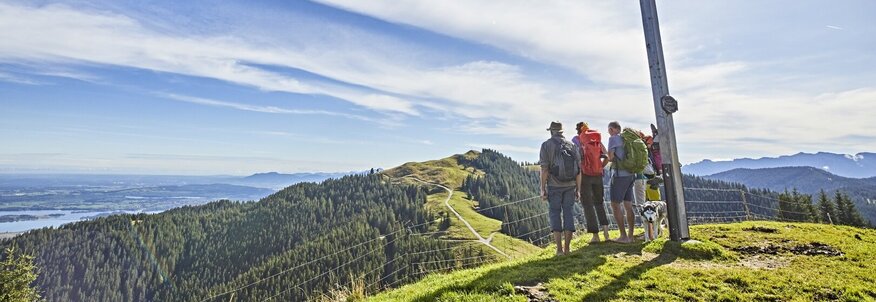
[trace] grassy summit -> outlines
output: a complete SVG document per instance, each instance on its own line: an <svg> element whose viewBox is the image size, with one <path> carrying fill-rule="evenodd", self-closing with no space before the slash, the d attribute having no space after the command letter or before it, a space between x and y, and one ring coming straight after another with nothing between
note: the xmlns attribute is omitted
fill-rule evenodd
<svg viewBox="0 0 876 302"><path fill-rule="evenodd" d="M460 159L466 158L471 159L475 158L480 155L480 152L474 151L470 151L464 154L458 154L442 159L423 162L410 162L383 172L387 176L398 178L409 176L428 182L440 184L452 189L458 189L466 177L473 174L481 175L484 173L471 167L465 167L460 164Z"/></svg>
<svg viewBox="0 0 876 302"><path fill-rule="evenodd" d="M440 184L452 190L453 194L448 202L452 207L462 215L483 238L493 238L491 243L509 256L516 257L528 255L540 249L526 242L501 233L501 221L483 215L474 210L479 202L468 198L465 192L459 191L464 179L471 175L483 175L484 172L472 167L466 167L460 163L464 160L473 160L482 154L476 151L470 151L463 154L458 154L442 159L423 162L411 162L383 172L387 176L407 182L429 186L409 179L414 178L427 182ZM430 189L426 206L428 210L440 216L447 215L450 219L450 226L437 235L441 238L451 240L476 240L476 237L454 214L450 213L444 202L447 198L448 193L443 189L437 187ZM495 252L476 243L469 246L484 248L484 252L491 254Z"/></svg>
<svg viewBox="0 0 876 302"><path fill-rule="evenodd" d="M731 224L692 226L690 235L700 243L679 244L660 240L647 244L641 242L627 245L608 243L588 245L583 237L574 242L575 251L570 256L552 257L552 246L528 257L450 273L432 275L416 283L371 297L372 301L555 301L822 301L829 300L852 301L876 301L876 231L847 227L815 224L768 222L744 222Z"/></svg>

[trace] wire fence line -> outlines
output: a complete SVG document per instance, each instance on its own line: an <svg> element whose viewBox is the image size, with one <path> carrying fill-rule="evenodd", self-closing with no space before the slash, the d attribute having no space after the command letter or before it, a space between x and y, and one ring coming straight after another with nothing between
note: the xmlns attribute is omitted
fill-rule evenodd
<svg viewBox="0 0 876 302"><path fill-rule="evenodd" d="M693 224L714 223L724 223L757 220L790 221L802 221L787 217L783 214L806 215L811 213L788 210L781 205L789 202L774 197L757 194L741 189L686 188L683 190L719 192L723 194L714 200L685 200L686 212L689 223ZM409 267L401 266L386 274L377 274L386 270L388 266L406 257L477 246L480 241L473 240L453 246L421 251L397 251L394 257L382 265L365 273L362 277L375 279L367 285L367 289L375 291L391 288L414 277L437 272L446 272L497 261L497 257L490 255L473 256L440 260L416 262ZM382 251L393 242L403 236L431 236L446 232L446 230L419 233L411 231L415 228L439 222L441 218L405 227L300 264L238 287L206 297L201 302L209 301L238 292L282 275L376 241L392 236L394 238L360 255L352 260L331 268L303 282L290 286L265 300L273 300L295 289L303 291L302 287L317 279L325 277L378 251ZM552 242L550 225L515 236L523 238L542 232L548 233L530 242L539 246ZM533 196L484 208L473 207L473 210L479 213L539 199L542 196ZM539 224L546 225L548 211L537 213L511 221L503 221L502 226L510 226L526 221L541 218L545 221ZM610 229L617 229L610 201L603 201ZM635 225L642 226L638 208L641 204L637 203L634 207ZM382 286L380 284L405 270L410 271L402 277ZM576 220L576 228L584 229L584 218L579 216ZM728 194L737 195L739 200L732 200ZM426 266L447 263L453 265L441 265L431 268Z"/></svg>

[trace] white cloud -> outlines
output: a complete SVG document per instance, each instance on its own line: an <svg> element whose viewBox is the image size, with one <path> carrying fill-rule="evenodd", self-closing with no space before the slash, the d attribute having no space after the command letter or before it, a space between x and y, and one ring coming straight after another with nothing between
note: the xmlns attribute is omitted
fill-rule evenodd
<svg viewBox="0 0 876 302"><path fill-rule="evenodd" d="M190 103L210 106L231 108L240 110L265 113L303 115L319 115L336 116L360 120L367 121L374 121L367 117L357 115L321 110L306 110L282 108L274 106L263 106L223 101L212 99L189 96L169 93L157 93L155 94L168 99Z"/></svg>
<svg viewBox="0 0 876 302"><path fill-rule="evenodd" d="M27 78L19 76L6 73L0 72L0 81L8 82L12 83L30 85L40 85L44 83Z"/></svg>
<svg viewBox="0 0 876 302"><path fill-rule="evenodd" d="M857 162L863 159L863 155L854 155L846 154L845 156L846 158L851 160Z"/></svg>
<svg viewBox="0 0 876 302"><path fill-rule="evenodd" d="M325 0L321 2L383 19L424 28L468 40L492 45L535 60L572 68L600 83L647 85L647 65L643 62L645 51L637 4L622 2L602 2L562 1L535 3L527 1L428 1L388 1Z"/></svg>
<svg viewBox="0 0 876 302"><path fill-rule="evenodd" d="M124 66L218 79L271 91L330 95L389 115L386 122L400 125L405 117L436 118L432 113L452 115L454 130L535 140L545 138L544 128L550 120L559 120L569 125L583 119L599 130L612 120L643 129L654 120L654 114L638 6L627 2L570 2L482 1L439 2L326 0L329 4L397 23L407 24L477 43L489 45L539 62L568 68L594 83L578 79L541 78L519 63L487 58L449 64L436 64L424 58L441 55L441 50L415 52L406 56L410 49L368 36L331 29L311 34L320 38L317 42L291 45L254 43L279 38L266 36L203 36L166 33L145 28L133 18L109 13L78 11L68 6L54 5L38 8L0 4L0 60L48 61L61 63L86 62ZM808 89L746 89L742 83L753 78L761 63L713 58L699 61L689 58L710 35L689 27L679 32L670 26L665 27L670 86L681 107L676 117L683 162L703 158L785 154L837 145L857 149L876 149L876 142L862 146L836 140L840 129L857 129L871 121L876 108L876 90L870 88L824 89L814 94ZM315 80L304 80L259 67L255 64L296 68L353 85ZM201 104L261 112L285 110L235 103L186 97ZM336 47L343 42L322 43L334 39L363 39L348 47ZM509 151L535 153L531 147L499 146ZM803 81L796 87L809 88Z"/></svg>
<svg viewBox="0 0 876 302"><path fill-rule="evenodd" d="M578 89L542 84L542 80L528 76L518 66L496 61L476 61L450 66L426 67L406 62L389 61L370 49L322 53L279 47L257 47L232 37L181 37L164 35L145 29L134 20L124 16L79 12L64 6L55 5L38 9L8 6L0 6L8 15L28 15L27 21L10 22L22 30L0 32L5 37L17 43L0 45L0 55L21 59L76 60L141 68L214 78L274 91L328 94L371 109L415 116L420 114L414 104L450 113L464 120L456 128L466 132L541 139L545 121L561 120L571 124L583 118L596 125L617 119L644 127L651 119L653 107L647 87L631 88L583 87ZM554 18L559 23L538 21L537 29L525 30L513 19L530 14L531 8L513 5L492 19L524 32L494 29L479 18L461 20L472 24L454 29L465 37L482 35L487 42L497 39L508 43L500 45L515 49L540 49L545 51L533 53L533 58L560 57L595 80L628 85L631 73L645 77L642 47L632 40L635 22L607 22L606 16L617 15L616 7L602 5L582 10L595 19L585 21L580 15L568 13L569 7L548 7L536 14ZM246 62L299 68L345 82L389 92L393 95L365 92L325 82L307 82L254 67ZM679 74L685 77L707 82L714 76L723 76L740 68L740 64L721 64ZM560 32L569 33L574 26L575 35L600 43L569 42L568 37L544 34L558 29L557 24L570 26ZM465 7L438 6L436 11L454 12ZM624 71L599 67L594 65L616 66ZM480 3L474 9L487 9L488 4ZM625 43L605 43L619 38ZM613 81L615 72L625 75ZM502 36L504 32L514 33L510 38ZM31 38L37 30L40 38ZM636 42L641 37L636 30ZM399 123L397 118L388 121Z"/></svg>
<svg viewBox="0 0 876 302"><path fill-rule="evenodd" d="M825 27L830 29L837 30L843 30L844 28L838 26L830 25L826 25Z"/></svg>
<svg viewBox="0 0 876 302"><path fill-rule="evenodd" d="M478 133L534 138L543 136L538 130L548 121L557 119L569 123L582 119L599 122L617 119L641 128L653 121L653 106L647 79L647 68L639 8L631 3L585 1L532 3L524 1L445 1L441 2L325 0L321 2L389 21L417 26L436 32L492 46L541 62L567 67L580 73L598 84L558 89L523 75L520 70L494 62L480 62L439 71L430 75L429 87L454 100L457 113L473 120L463 127ZM707 61L693 55L707 51L702 44L721 45L715 36L689 24L677 28L664 22L664 46L667 51L670 87L681 104L681 110L676 116L680 141L690 147L683 147L682 160L709 157L733 157L795 153L804 150L820 150L833 143L851 147L850 143L837 140L837 129L856 129L872 120L867 113L874 112L873 89L823 85L825 78L815 77L779 88L764 87L764 67L780 73L771 62L723 61L719 53L708 54ZM471 70L488 70L496 74L481 76ZM876 148L876 141L868 146L856 146L855 150ZM454 89L439 88L443 82ZM453 85L446 78L460 81Z"/></svg>
<svg viewBox="0 0 876 302"><path fill-rule="evenodd" d="M82 62L122 66L217 79L270 91L310 94L322 94L339 98L361 106L383 112L395 112L414 115L418 113L409 101L372 92L362 91L335 84L316 81L305 81L252 66L247 63L266 64L293 67L310 66L305 62L312 59L302 52L297 52L260 45L251 45L237 38L220 36L212 37L186 36L175 36L148 30L135 20L125 16L105 13L79 11L64 5L53 5L34 7L0 4L0 40L4 41L0 46L0 60L8 61L70 63Z"/></svg>

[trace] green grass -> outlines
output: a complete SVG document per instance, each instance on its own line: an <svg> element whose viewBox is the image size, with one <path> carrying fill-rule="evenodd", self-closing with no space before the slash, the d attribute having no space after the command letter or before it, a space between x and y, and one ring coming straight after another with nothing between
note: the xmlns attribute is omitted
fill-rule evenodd
<svg viewBox="0 0 876 302"><path fill-rule="evenodd" d="M829 225L768 222L746 222L733 224L692 226L691 236L702 243L678 243L660 240L646 244L641 242L625 245L613 243L586 244L587 236L574 240L572 256L552 257L552 246L528 257L445 274L432 275L418 282L369 298L376 301L526 301L526 297L515 292L513 286L534 286L540 283L552 299L560 301L814 301L832 300L847 301L875 301L876 295L876 231ZM787 251L792 247L814 242L827 244L843 252L844 256L798 255ZM735 248L776 246L781 251L775 255L735 253ZM762 227L776 232L772 233L751 227Z"/></svg>
<svg viewBox="0 0 876 302"><path fill-rule="evenodd" d="M483 238L487 238L492 233L500 231L502 222L498 220L484 216L477 212L473 208L474 202L466 198L465 193L460 191L454 191L449 203L465 220L469 222L472 226ZM457 222L468 232L470 237L474 236L461 221Z"/></svg>
<svg viewBox="0 0 876 302"><path fill-rule="evenodd" d="M384 171L383 174L393 177L398 178L405 176L411 176L427 182L438 183L452 189L458 189L466 177L473 174L483 175L483 172L470 167L467 168L459 164L459 159L464 157L467 158L477 157L480 153L473 151L466 152L468 153L455 155L442 159L423 162L412 162L406 163L398 167Z"/></svg>
<svg viewBox="0 0 876 302"><path fill-rule="evenodd" d="M528 256L538 252L542 249L527 242L502 233L496 232L491 243L491 244L504 252L508 255L515 259Z"/></svg>
<svg viewBox="0 0 876 302"><path fill-rule="evenodd" d="M541 171L541 167L538 165L526 165L528 166L524 166L524 170L525 169L528 171L537 172Z"/></svg>

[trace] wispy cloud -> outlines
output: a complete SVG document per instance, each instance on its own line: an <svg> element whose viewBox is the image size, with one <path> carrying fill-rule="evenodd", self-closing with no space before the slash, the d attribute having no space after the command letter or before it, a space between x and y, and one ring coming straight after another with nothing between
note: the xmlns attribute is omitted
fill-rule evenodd
<svg viewBox="0 0 876 302"><path fill-rule="evenodd" d="M320 2L387 20L425 28L471 41L486 43L534 60L567 67L585 74L593 81L610 84L647 85L647 67L640 62L645 54L639 18L624 18L630 11L637 12L639 7L635 3L583 1L540 3L536 6L530 1L445 1L437 2L380 0L376 1L332 0L321 0Z"/></svg>
<svg viewBox="0 0 876 302"><path fill-rule="evenodd" d="M338 98L379 112L393 112L414 115L419 114L412 102L393 96L322 81L296 78L288 75L259 68L247 63L252 63L303 68L320 72L319 68L309 68L314 58L303 52L264 45L256 45L236 38L224 36L178 36L147 29L134 19L125 16L106 13L82 11L63 5L54 4L40 7L0 4L0 37L4 42L0 47L0 59L13 60L64 63L89 63L130 67L195 76L212 78L266 90L305 94L322 94Z"/></svg>
<svg viewBox="0 0 876 302"><path fill-rule="evenodd" d="M597 83L576 88L556 87L526 76L514 67L499 63L481 62L458 68L450 68L432 79L452 74L451 79L464 79L467 71L490 72L490 76L471 79L449 86L460 87L440 94L454 100L458 114L469 118L464 128L479 133L534 138L542 136L539 130L546 121L557 119L568 123L583 119L592 123L617 119L633 126L642 127L653 120L653 110L638 7L630 3L580 1L543 3L537 6L525 1L505 1L501 3L478 1L427 3L416 1L376 1L322 0L328 4L393 22L407 24L472 41L488 44L541 62L569 68ZM664 47L668 50L670 86L682 105L676 119L685 159L719 156L777 154L807 150L828 141L846 144L837 138L836 128L819 125L844 125L853 129L872 120L863 114L872 102L865 101L873 89L839 85L823 86L823 76L779 88L764 87L765 74L762 66L779 62L751 62L738 59L723 60L716 53L706 60L692 55L702 50L704 41L714 41L714 36L691 27L678 30L664 23ZM741 146L728 143L734 139L753 135L771 142L747 142ZM771 72L788 69L787 65L771 66ZM429 81L430 87L441 87L442 81ZM818 126L805 117L819 117ZM859 104L857 109L847 106L855 102ZM872 141L867 148L876 148ZM830 24L831 29L843 29Z"/></svg>
<svg viewBox="0 0 876 302"><path fill-rule="evenodd" d="M830 25L826 25L825 27L830 29L837 30L843 30L844 28L838 26Z"/></svg>
<svg viewBox="0 0 876 302"><path fill-rule="evenodd" d="M40 85L45 84L38 81L24 77L19 76L6 73L0 72L0 81L8 82L12 83L28 85Z"/></svg>
<svg viewBox="0 0 876 302"><path fill-rule="evenodd" d="M319 115L334 116L366 121L374 121L373 119L363 116L337 112L321 110L307 110L283 108L272 106L264 106L216 100L212 99L189 96L170 93L156 93L156 95L173 100L202 105L229 108L246 111L266 113L277 114L308 115Z"/></svg>
<svg viewBox="0 0 876 302"><path fill-rule="evenodd" d="M569 124L582 120L602 129L609 120L619 120L626 126L645 127L655 119L638 8L635 3L585 1L532 3L528 1L473 1L451 2L327 0L323 3L397 24L409 25L479 45L488 45L504 53L502 57L472 55L446 60L435 59L445 53L440 49L419 48L376 33L364 33L328 23L289 33L276 34L272 27L257 34L232 32L207 35L181 27L164 26L175 30L156 30L153 25L163 20L141 21L135 13L110 13L63 5L34 6L0 3L0 59L63 65L80 63L129 67L221 80L266 91L328 95L383 114L380 123L399 125L441 117L458 132L536 140L543 138L546 123L557 119ZM853 144L840 138L835 129L856 129L872 121L874 90L870 88L823 84L829 80L817 75L788 87L772 88L773 74L763 74L763 66L775 63L754 61L701 47L703 43L720 39L691 25L680 31L664 21L670 84L682 107L675 117L685 158L728 157L731 152L746 156L793 152L819 144ZM201 105L272 114L324 115L361 120L367 116L329 111L305 110L169 93L161 97ZM467 145L534 155L536 148L516 145ZM267 66L300 70L320 76L315 78L281 72ZM785 66L769 66L783 77L799 75ZM876 148L873 142L855 141L859 148ZM306 35L295 43L286 43L286 36ZM554 69L562 70L564 75L542 75ZM708 56L695 56L697 51L708 52ZM840 26L828 25L828 29L841 30ZM407 139L408 143L429 143ZM754 136L763 140L743 140Z"/></svg>

